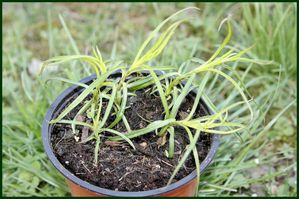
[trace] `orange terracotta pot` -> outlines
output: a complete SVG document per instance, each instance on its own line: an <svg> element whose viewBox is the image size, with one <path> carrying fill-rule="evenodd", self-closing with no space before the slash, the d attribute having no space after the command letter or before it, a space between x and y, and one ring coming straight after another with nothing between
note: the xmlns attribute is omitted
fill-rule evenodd
<svg viewBox="0 0 299 199"><path fill-rule="evenodd" d="M194 196L197 188L196 183L196 171L194 170L193 172L182 179L168 186L148 191L132 192L116 191L102 188L89 183L79 178L65 168L59 161L56 157L52 149L50 140L53 126L48 122L57 116L56 112L58 112L66 106L67 100L77 92L82 92L83 88L76 86L71 86L62 93L57 98L50 107L44 119L42 129L42 136L44 148L46 153L48 157L52 163L56 168L66 179L68 185L70 189L72 196L114 196L133 197L156 196ZM201 163L201 168L200 166L201 173L204 172L205 168L210 164L215 154L219 144L219 135L213 134L211 145L210 149L206 158ZM81 80L80 83L88 83L95 79L95 75L92 75ZM211 114L211 112L206 105L204 101L201 101L201 103L209 114ZM115 76L121 76L120 72L113 75ZM156 73L159 75L159 72Z"/></svg>
<svg viewBox="0 0 299 199"><path fill-rule="evenodd" d="M168 197L175 196L184 196L191 197L195 195L196 183L196 179L194 179L189 182L176 189L170 191L162 194L156 195L152 195L155 196L170 196ZM103 197L108 196L110 195L105 195L94 192L84 188L72 182L73 181L66 180L67 183L70 189L72 196L82 196L99 197Z"/></svg>

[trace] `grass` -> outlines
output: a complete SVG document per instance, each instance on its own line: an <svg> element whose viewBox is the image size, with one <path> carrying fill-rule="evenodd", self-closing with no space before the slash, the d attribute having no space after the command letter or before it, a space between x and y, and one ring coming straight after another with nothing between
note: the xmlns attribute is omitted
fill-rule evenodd
<svg viewBox="0 0 299 199"><path fill-rule="evenodd" d="M296 4L287 3L265 4L201 4L196 4L202 11L197 13L199 21L181 26L161 56L151 62L151 65L176 65L191 70L201 61L195 57L207 60L217 48L214 44L220 44L225 35L221 38L217 30L219 23L231 12L233 20L232 28L235 33L229 47L239 49L256 44L248 55L253 59L273 60L273 64L265 66L237 64L232 65L245 83L240 87L246 87L255 100L251 102L254 114L249 132L222 137L220 148L213 163L201 177L199 194L205 196L259 195L276 196L297 196L296 183L296 159L294 151L296 147L296 70ZM76 4L9 4L3 4L3 67L2 71L3 89L2 105L3 111L2 134L3 174L3 196L53 196L69 194L64 181L48 161L43 151L40 134L41 124L45 111L56 96L70 84L57 81L50 81L43 87L39 86L41 81L37 75L38 62L53 56L91 52L90 46L99 45L104 58L132 61L147 33L166 17L178 10L195 4L102 4L97 10L91 3L84 6ZM208 90L201 95L212 100L210 105L216 104L215 110L219 110L228 105L241 99L229 81L222 79L220 75L208 83ZM79 62L74 62L71 66L58 68L54 66L44 75L51 77L58 73L70 79L77 80L91 73L89 67L81 67ZM233 110L229 117L243 122L249 120L246 108Z"/></svg>

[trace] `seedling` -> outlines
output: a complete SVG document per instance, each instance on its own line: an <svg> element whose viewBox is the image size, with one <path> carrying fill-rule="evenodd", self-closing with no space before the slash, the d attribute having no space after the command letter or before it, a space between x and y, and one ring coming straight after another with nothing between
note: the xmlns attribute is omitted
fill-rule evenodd
<svg viewBox="0 0 299 199"><path fill-rule="evenodd" d="M230 50L223 52L232 35L232 30L229 17L222 21L221 26L226 22L228 32L226 37L222 43L212 56L208 60L203 63L199 62L197 67L184 73L181 67L178 72L174 71L175 66L151 66L147 63L160 55L169 42L178 27L189 19L174 20L176 16L188 10L198 10L198 8L190 7L177 12L159 24L143 43L138 52L132 64L114 63L104 60L98 48L93 48L93 55L82 55L60 56L52 58L44 62L41 73L46 66L57 65L74 60L80 60L89 64L96 75L96 79L90 84L74 83L84 88L83 92L55 118L49 123L62 123L71 125L75 137L76 135L76 127L80 125L90 129L92 133L89 137L79 142L83 143L91 140L95 140L94 155L94 164L97 165L98 161L98 155L103 133L110 133L109 140L114 141L124 140L135 149L132 139L146 134L155 132L164 140L161 145L165 144L165 141L169 144L169 148L166 154L168 158L172 158L174 154L174 149L176 132L174 131L174 127L179 126L184 128L189 139L190 144L176 167L168 183L169 185L192 151L195 160L197 175L197 182L199 182L200 174L200 164L196 147L201 132L209 133L226 134L237 132L245 128L244 124L228 121L228 111L233 108L242 104L246 104L251 114L251 119L253 115L249 101L242 88L238 82L221 70L219 66L232 62L250 62L257 63L257 61L242 57L250 48L237 52ZM195 114L206 85L209 79L212 74L218 74L231 82L234 87L238 90L243 100L237 103L230 105L222 110L211 115L196 118ZM135 95L135 92L145 88L151 88L152 93L159 94L164 110L164 119L152 122L146 127L136 130L132 130L125 114L128 96ZM186 118L182 120L177 120L176 116L183 101L195 88L197 91L192 109ZM75 117L71 120L66 120L65 116L81 103L84 104ZM112 128L122 121L126 127L126 132L118 132ZM93 122L89 123L78 120L78 118L84 111ZM116 71L121 71L123 77L112 79L108 77ZM194 81L201 73L203 77L199 85L195 85ZM107 125L107 120L111 115L115 115L115 120ZM147 75L133 76L142 71L149 71ZM104 100L107 104L104 114L101 114ZM158 76L154 70L159 70L167 72ZM162 28L165 28L155 41L155 38ZM59 78L61 80L69 82L74 82L70 80ZM91 99L86 100L86 96L91 96ZM171 19L175 22L170 23ZM154 41L153 45L149 44Z"/></svg>

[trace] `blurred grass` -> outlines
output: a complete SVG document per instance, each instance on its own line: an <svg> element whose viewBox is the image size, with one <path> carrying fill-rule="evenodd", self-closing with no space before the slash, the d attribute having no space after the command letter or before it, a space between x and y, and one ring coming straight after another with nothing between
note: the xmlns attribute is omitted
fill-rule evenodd
<svg viewBox="0 0 299 199"><path fill-rule="evenodd" d="M194 57L206 60L220 43L225 31L216 32L220 23L228 14L232 15L234 35L230 46L240 49L256 44L249 56L256 58L275 61L275 64L263 66L235 64L231 66L237 71L255 100L253 104L256 113L254 121L249 126L250 133L245 132L240 135L243 141L234 136L222 137L221 146L213 163L203 175L200 190L200 196L296 196L297 161L296 157L297 137L296 87L297 75L297 50L296 25L297 7L296 3L257 3L253 4L243 3L234 4L230 3L112 3L88 3L84 4L76 3L4 3L2 7L3 46L2 63L2 108L3 112L2 129L2 172L3 196L59 196L70 195L62 176L56 171L46 157L41 142L41 123L46 110L57 95L70 85L59 82L51 82L41 87L41 81L37 74L40 62L52 56L78 53L88 53L94 45L99 45L104 57L131 62L145 36L163 19L178 10L190 6L197 6L202 10L194 21L186 25L182 25L162 56L155 61L161 63L170 63L179 67L187 59ZM238 100L237 90L232 90L230 83L216 77L210 83L205 94L210 98L216 109ZM46 77L58 74L77 81L91 72L76 62L67 67L53 68L47 71ZM234 110L230 117L246 120L245 109ZM64 28L59 18L60 13L65 22Z"/></svg>

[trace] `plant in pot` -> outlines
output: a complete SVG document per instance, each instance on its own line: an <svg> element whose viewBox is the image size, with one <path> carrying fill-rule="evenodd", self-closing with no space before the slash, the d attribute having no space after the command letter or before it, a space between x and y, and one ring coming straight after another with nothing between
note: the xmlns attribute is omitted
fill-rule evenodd
<svg viewBox="0 0 299 199"><path fill-rule="evenodd" d="M177 12L158 25L141 46L132 64L125 64L121 62L104 61L98 47L93 49L93 56L87 55L58 56L45 61L41 72L48 66L61 64L69 61L76 60L87 62L93 69L95 74L83 79L78 83L62 78L56 78L74 84L62 93L54 102L49 109L44 120L42 130L44 147L49 158L56 168L65 176L73 196L192 196L197 193L200 174L210 163L218 146L220 134L230 134L245 128L244 124L238 122L228 121L228 110L245 103L252 114L252 110L247 98L238 82L218 68L232 62L256 62L247 58L242 57L249 49L237 52L232 50L222 53L232 34L229 19L225 19L222 24L227 23L228 33L223 42L207 62L196 58L191 61L199 65L191 70L181 70L175 71L176 66L153 66L148 63L162 53L178 26L188 19L176 20L169 25L170 21L181 13L191 9L198 10L197 8L191 7ZM219 75L230 81L239 92L242 97L242 101L230 105L222 110L212 113L202 98L205 86L213 74ZM165 30L156 38L161 28Z"/></svg>

